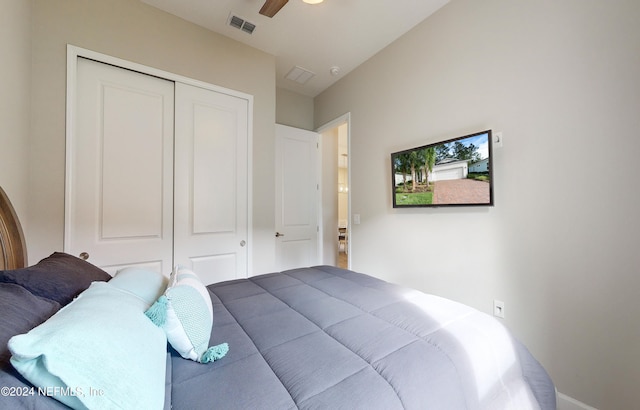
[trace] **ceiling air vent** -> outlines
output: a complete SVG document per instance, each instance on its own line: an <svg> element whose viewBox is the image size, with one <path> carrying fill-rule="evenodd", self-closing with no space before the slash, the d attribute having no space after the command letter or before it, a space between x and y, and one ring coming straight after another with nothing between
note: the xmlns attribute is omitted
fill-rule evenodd
<svg viewBox="0 0 640 410"><path fill-rule="evenodd" d="M229 16L228 24L231 26L249 34L252 34L256 27L256 25L240 17L233 15Z"/></svg>
<svg viewBox="0 0 640 410"><path fill-rule="evenodd" d="M311 71L299 66L294 66L288 73L285 77L290 80L294 81L300 84L304 84L313 77L316 75Z"/></svg>

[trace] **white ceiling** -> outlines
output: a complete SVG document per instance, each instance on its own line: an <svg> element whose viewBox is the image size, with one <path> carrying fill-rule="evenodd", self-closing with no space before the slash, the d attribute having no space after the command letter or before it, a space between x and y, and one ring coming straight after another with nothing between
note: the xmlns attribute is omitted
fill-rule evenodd
<svg viewBox="0 0 640 410"><path fill-rule="evenodd" d="M446 4L450 0L327 0L317 5L310 5L298 0L291 0L271 19L258 13L265 0L140 0L143 2L275 56L276 60L276 85L303 95L314 97L335 82ZM295 66L300 66L316 74L303 86L284 77ZM231 13L256 25L256 29L251 35L227 25ZM340 68L339 75L331 76L330 69L335 66Z"/></svg>

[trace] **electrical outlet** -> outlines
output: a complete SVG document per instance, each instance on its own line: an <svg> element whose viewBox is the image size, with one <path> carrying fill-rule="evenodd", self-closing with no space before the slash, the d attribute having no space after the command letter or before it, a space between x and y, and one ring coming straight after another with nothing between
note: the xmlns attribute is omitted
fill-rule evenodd
<svg viewBox="0 0 640 410"><path fill-rule="evenodd" d="M493 308L493 312L494 316L502 318L506 317L504 315L505 305L503 301L498 300L494 300Z"/></svg>

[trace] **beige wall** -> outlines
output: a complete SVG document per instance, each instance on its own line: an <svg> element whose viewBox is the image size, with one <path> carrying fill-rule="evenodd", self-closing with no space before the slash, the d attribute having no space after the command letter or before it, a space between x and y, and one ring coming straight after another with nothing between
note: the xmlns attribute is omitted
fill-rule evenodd
<svg viewBox="0 0 640 410"><path fill-rule="evenodd" d="M29 205L27 238L31 263L63 247L64 192L66 44L70 44L188 77L240 91L254 96L253 191L255 205L253 214L254 236L254 269L258 272L272 271L274 263L274 199L273 188L274 184L275 62L274 57L209 31L134 0L93 1L89 0L33 0L32 38L33 42L32 55L32 131L30 153Z"/></svg>
<svg viewBox="0 0 640 410"><path fill-rule="evenodd" d="M0 65L0 78L2 78L2 92L0 92L0 185L9 196L26 230L27 193L28 171L27 163L28 157L30 83L31 49L31 5L29 1L19 0L3 0L0 6L0 53L2 61Z"/></svg>
<svg viewBox="0 0 640 410"><path fill-rule="evenodd" d="M313 114L314 116L313 103L313 98L301 95L282 88L276 88L276 123L302 129L313 131L314 127Z"/></svg>
<svg viewBox="0 0 640 410"><path fill-rule="evenodd" d="M631 409L640 404L640 325L639 268L640 192L637 188L640 117L640 2L567 0L563 1L455 0L315 99L315 123L320 126L345 112L351 112L352 213L361 214L361 225L352 225L352 268L464 302L490 313L493 299L505 300L506 324L524 341L547 368L561 392L600 409ZM394 210L391 203L390 152L490 128L504 133L504 148L494 150L495 207Z"/></svg>

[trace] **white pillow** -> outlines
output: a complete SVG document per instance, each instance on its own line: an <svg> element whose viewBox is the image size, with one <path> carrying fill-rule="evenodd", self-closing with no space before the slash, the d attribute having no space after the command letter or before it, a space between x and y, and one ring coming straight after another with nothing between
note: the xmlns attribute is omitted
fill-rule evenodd
<svg viewBox="0 0 640 410"><path fill-rule="evenodd" d="M154 323L165 331L168 341L177 352L184 358L203 363L215 361L225 356L228 351L228 344L225 343L208 348L213 322L213 310L209 292L199 279L195 273L183 267L179 266L172 272L167 290L145 313Z"/></svg>

